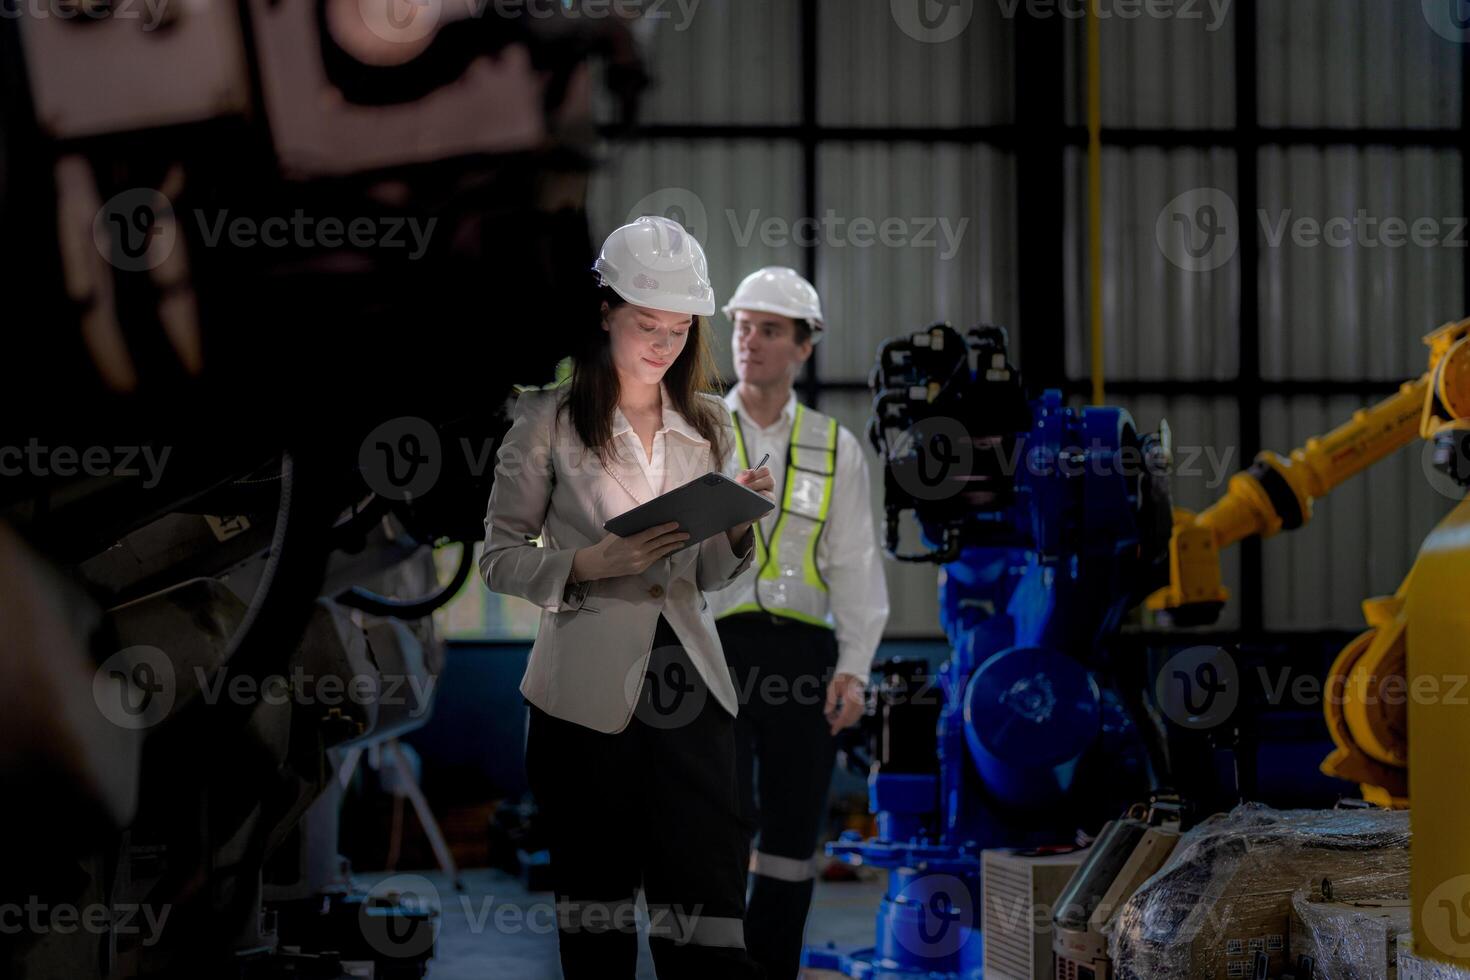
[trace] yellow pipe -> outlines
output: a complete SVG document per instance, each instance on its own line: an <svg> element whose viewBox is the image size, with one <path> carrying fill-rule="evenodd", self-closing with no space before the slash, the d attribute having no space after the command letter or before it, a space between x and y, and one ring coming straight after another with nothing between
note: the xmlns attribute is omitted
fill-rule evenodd
<svg viewBox="0 0 1470 980"><path fill-rule="evenodd" d="M1101 405L1104 400L1102 216L1101 100L1100 81L1100 20L1094 4L1088 4L1087 34L1088 112L1088 183L1090 283L1091 373L1092 403Z"/></svg>

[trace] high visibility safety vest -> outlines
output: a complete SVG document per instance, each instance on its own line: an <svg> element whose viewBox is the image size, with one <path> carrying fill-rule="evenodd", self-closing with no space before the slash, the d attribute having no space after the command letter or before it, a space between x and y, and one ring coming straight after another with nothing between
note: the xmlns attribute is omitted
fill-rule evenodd
<svg viewBox="0 0 1470 980"><path fill-rule="evenodd" d="M816 546L829 515L835 472L838 429L836 420L797 404L788 452L780 511L768 541L759 522L755 524L754 562L758 570L754 602L742 603L723 612L719 617L761 611L829 629L829 589L816 564ZM737 448L743 468L751 468L738 413L732 411Z"/></svg>

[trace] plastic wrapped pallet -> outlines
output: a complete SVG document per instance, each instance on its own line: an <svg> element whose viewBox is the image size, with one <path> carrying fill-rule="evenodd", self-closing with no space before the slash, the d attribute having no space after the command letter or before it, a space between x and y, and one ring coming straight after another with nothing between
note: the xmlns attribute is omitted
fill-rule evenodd
<svg viewBox="0 0 1470 980"><path fill-rule="evenodd" d="M1184 835L1167 863L1121 908L1109 931L1109 949L1119 980L1223 980L1280 974L1286 967L1293 894L1299 889L1328 878L1340 894L1407 894L1409 881L1408 813L1373 810L1279 811L1250 803L1210 818Z"/></svg>
<svg viewBox="0 0 1470 980"><path fill-rule="evenodd" d="M1410 908L1407 894L1348 896L1335 882L1328 888L1318 885L1298 890L1292 900L1293 910L1290 933L1291 964L1311 963L1310 973L1299 969L1298 980L1391 980L1397 980L1397 938L1410 929Z"/></svg>

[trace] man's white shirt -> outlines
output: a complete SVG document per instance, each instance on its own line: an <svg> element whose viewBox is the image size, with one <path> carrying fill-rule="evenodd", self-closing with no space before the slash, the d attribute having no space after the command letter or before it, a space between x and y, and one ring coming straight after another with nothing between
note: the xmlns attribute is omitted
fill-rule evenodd
<svg viewBox="0 0 1470 980"><path fill-rule="evenodd" d="M870 475L866 457L856 437L839 423L835 473L827 522L819 537L816 552L816 566L829 587L830 615L839 651L837 672L867 677L888 616L889 602L870 500ZM738 418L747 454L751 467L767 453L778 507L761 520L761 530L768 542L779 517L789 445L798 401L793 390L778 419L768 428L759 427L746 412L737 389L730 390L725 403ZM757 569L752 568L731 586L708 596L714 616L743 603L755 603Z"/></svg>

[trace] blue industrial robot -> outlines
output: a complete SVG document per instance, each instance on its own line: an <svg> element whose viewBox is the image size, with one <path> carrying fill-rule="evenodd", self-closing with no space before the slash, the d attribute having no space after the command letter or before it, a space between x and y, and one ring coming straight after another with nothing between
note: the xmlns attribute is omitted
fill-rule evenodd
<svg viewBox="0 0 1470 980"><path fill-rule="evenodd" d="M1031 401L1008 357L1006 330L984 325L963 336L945 323L884 344L870 382L876 394L869 438L884 461L887 552L894 560L938 562L941 623L953 650L937 672L920 662L881 662L862 734L847 756L865 769L878 836L864 841L851 832L827 848L831 855L888 870L888 886L877 915L875 946L854 952L809 947L804 963L869 980L981 976L980 849L1068 847L1155 789L1149 751L1113 683L1104 645L1128 610L1166 579L1170 525L1168 430L1141 436L1127 411L1111 407L1069 408L1055 389ZM915 514L922 548L900 554L900 523L905 510Z"/></svg>

